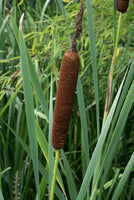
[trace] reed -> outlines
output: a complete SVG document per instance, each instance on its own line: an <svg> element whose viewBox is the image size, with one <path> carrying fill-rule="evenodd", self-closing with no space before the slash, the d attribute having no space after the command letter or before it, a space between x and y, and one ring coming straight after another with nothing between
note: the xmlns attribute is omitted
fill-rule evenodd
<svg viewBox="0 0 134 200"><path fill-rule="evenodd" d="M77 15L76 23L76 27L72 40L72 45L71 50L67 51L64 55L62 60L58 85L56 99L54 114L53 124L52 133L52 144L53 146L56 150L56 154L52 185L51 194L50 200L53 200L54 196L54 190L56 178L56 173L58 164L59 150L60 149L64 147L65 142L69 124L71 116L76 87L79 69L79 56L77 52L77 44L76 40L79 38L80 34L82 31L82 26L83 8L83 4L82 0L80 2L80 9Z"/></svg>

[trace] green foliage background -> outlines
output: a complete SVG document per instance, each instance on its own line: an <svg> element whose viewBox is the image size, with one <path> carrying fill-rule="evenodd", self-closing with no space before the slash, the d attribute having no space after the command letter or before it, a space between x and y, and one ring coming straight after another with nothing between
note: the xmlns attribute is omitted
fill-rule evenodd
<svg viewBox="0 0 134 200"><path fill-rule="evenodd" d="M76 16L80 6L79 1L73 1L62 2L61 0L53 1L8 1L4 0L0 2L0 199L48 199L51 189L52 176L54 160L54 155L51 140L51 134L55 99L61 62L64 52L70 48L71 40L75 27ZM77 87L68 134L64 150L61 150L61 156L59 160L59 167L57 175L57 184L55 190L55 199L69 199L73 200L92 199L122 199L134 199L134 153L134 107L133 103L134 97L134 85L133 81L134 73L134 17L133 12L134 6L134 2L130 0L128 11L122 15L118 48L118 55L116 59L110 103L109 115L103 128L102 125L109 74L112 59L114 50L119 14L115 9L116 1L94 0L84 2L83 31L78 41L78 51L81 62ZM19 28L19 20L24 12L24 18L22 24L22 32ZM94 74L93 65L95 69L98 74ZM5 7L10 10L10 14L6 11ZM92 12L88 13L92 8Z"/></svg>

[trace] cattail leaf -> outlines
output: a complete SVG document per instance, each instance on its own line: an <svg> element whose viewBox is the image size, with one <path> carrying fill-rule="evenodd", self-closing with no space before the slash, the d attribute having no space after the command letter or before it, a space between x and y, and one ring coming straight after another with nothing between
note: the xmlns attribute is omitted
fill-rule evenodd
<svg viewBox="0 0 134 200"><path fill-rule="evenodd" d="M4 200L4 198L0 187L0 199L3 200Z"/></svg>
<svg viewBox="0 0 134 200"><path fill-rule="evenodd" d="M108 144L106 144L106 146L103 158L102 157L103 163L101 166L102 170L105 168L105 170L101 181L100 188L102 188L111 165L111 163L114 158L115 153L118 145L119 143L120 137L121 135L125 124L131 107L132 105L133 100L132 96L130 100L129 95L132 94L133 90L132 84L131 87L131 92L130 90L128 95L127 95L131 82L133 78L134 72L134 67L133 62L130 69L124 85L115 113L112 123L109 133L108 138ZM125 99L124 107L122 108L123 103ZM107 168L104 167L107 166ZM121 107L122 109L121 111ZM114 131L114 135L113 133ZM101 197L101 194L100 195Z"/></svg>
<svg viewBox="0 0 134 200"><path fill-rule="evenodd" d="M2 17L3 5L3 0L1 0L0 3L0 26L1 28L2 21Z"/></svg>
<svg viewBox="0 0 134 200"><path fill-rule="evenodd" d="M35 125L36 124L37 137L38 143L46 160L48 163L49 165L48 154L48 143L40 127L38 123L36 121ZM59 170L57 170L57 180L62 190L65 195L66 196L63 182L60 174Z"/></svg>
<svg viewBox="0 0 134 200"><path fill-rule="evenodd" d="M17 140L21 145L28 155L31 156L31 153L30 148L24 141L20 136L19 134L18 134L9 126L9 128L11 132L16 138ZM6 126L8 126L8 124L5 123Z"/></svg>
<svg viewBox="0 0 134 200"><path fill-rule="evenodd" d="M132 28L129 38L128 38L128 41L126 45L125 51L123 56L122 63L121 63L121 66L123 63L125 61L126 55L129 47L130 45L134 35L134 27ZM122 67L122 66L121 67Z"/></svg>
<svg viewBox="0 0 134 200"><path fill-rule="evenodd" d="M111 127L109 132L108 141L109 141L114 130L114 128L116 124L120 114L123 103L127 95L128 91L129 88L133 79L134 75L134 59L133 61L127 74L127 75L122 91L117 107L114 115L114 119L113 119ZM107 152L109 147L109 142L107 146L106 144L105 153L104 152L105 156Z"/></svg>
<svg viewBox="0 0 134 200"><path fill-rule="evenodd" d="M17 140L21 145L27 154L27 155L31 157L31 153L30 148L18 134L9 126L9 128L11 132L16 138ZM60 200L67 200L66 195L64 192L66 190L63 190L63 192L61 192L61 189L60 191L59 186L56 185L55 188L55 192L57 196L59 199ZM39 170L42 175L42 177L43 175L48 185L48 173L45 168L41 163L39 160ZM38 138L43 139L42 145L43 145L47 145L48 144L43 141L45 140L43 136L44 136L44 135L41 130L37 122L36 123L36 127L38 140L40 139ZM62 182L59 177L60 182L59 182L62 186L61 182L62 184ZM4 122L5 125L8 126L8 124ZM43 149L46 147L43 146L42 150ZM41 134L42 134L42 136L38 136ZM59 175L60 178L60 173L58 173ZM65 189L63 188L60 186L62 189ZM41 142L40 143L41 145ZM58 178L58 175L57 176Z"/></svg>
<svg viewBox="0 0 134 200"><path fill-rule="evenodd" d="M118 145L120 138L121 135L127 119L129 113L132 105L134 101L134 81L133 81L129 90L126 98L122 108L120 112L120 113L116 126L114 130L114 132L112 136L112 138L108 147L107 154L106 153L107 158L106 162L110 162L114 158L114 154ZM104 166L106 164L105 162Z"/></svg>
<svg viewBox="0 0 134 200"><path fill-rule="evenodd" d="M12 17L12 13L10 16L10 20L13 32L18 45L19 47L19 35L18 28L15 21L13 15Z"/></svg>
<svg viewBox="0 0 134 200"><path fill-rule="evenodd" d="M47 103L41 88L37 75L35 71L35 68L32 61L30 56L27 50L27 55L29 63L29 67L31 79L33 85L35 90L40 103L41 103L41 105L44 111L47 118L47 122L49 118L49 113Z"/></svg>
<svg viewBox="0 0 134 200"><path fill-rule="evenodd" d="M40 182L40 200L44 200L43 199L46 193L47 189L47 183L43 175L42 178ZM37 199L37 196L36 197Z"/></svg>
<svg viewBox="0 0 134 200"><path fill-rule="evenodd" d="M55 193L57 196L59 200L67 200L66 196L64 196L64 193L60 191L62 190L59 189L59 186L55 185ZM44 176L46 181L47 181L48 184L49 182L48 177L48 173L40 161L39 162L39 166L40 172L42 175L43 176Z"/></svg>
<svg viewBox="0 0 134 200"><path fill-rule="evenodd" d="M10 104L15 98L19 92L22 86L22 83L16 90L11 97L4 107L2 109L0 112L0 116L3 114Z"/></svg>
<svg viewBox="0 0 134 200"><path fill-rule="evenodd" d="M98 74L97 69L96 52L95 43L94 30L92 14L92 9L91 0L86 0L87 15L88 27L89 35L90 45L91 57L92 63L93 79L95 91L96 107L96 112L97 128L97 134L99 137L100 129L100 121L99 102L98 85Z"/></svg>
<svg viewBox="0 0 134 200"><path fill-rule="evenodd" d="M90 161L86 172L80 189L77 197L77 200L83 200L85 196L87 188L89 187L89 184L93 175L95 169L98 161L99 156L100 157L103 145L105 141L106 137L107 136L110 125L113 118L114 113L118 102L121 91L123 84L124 81L123 81L120 87L113 103L110 110L105 123L103 127L99 138L94 151Z"/></svg>
<svg viewBox="0 0 134 200"><path fill-rule="evenodd" d="M38 143L46 160L48 163L48 143L41 129L40 128L38 123L36 121L35 123L36 127L37 137Z"/></svg>
<svg viewBox="0 0 134 200"><path fill-rule="evenodd" d="M41 13L40 21L42 21L46 10L48 5L50 2L50 0L46 0L45 2L42 10Z"/></svg>
<svg viewBox="0 0 134 200"><path fill-rule="evenodd" d="M0 34L1 36L2 32L4 29L6 25L9 18L9 16L8 14L4 20L3 20L2 24L0 23L1 24L0 27ZM2 18L2 16L0 15L1 20ZM1 0L0 4L2 2ZM2 15L2 12L1 13Z"/></svg>
<svg viewBox="0 0 134 200"><path fill-rule="evenodd" d="M84 99L83 94L82 87L79 75L78 77L77 88L77 95L79 108L80 114L80 116L82 131L83 142L85 154L86 160L86 166L88 166L89 160L89 146L88 131L87 122L85 108Z"/></svg>
<svg viewBox="0 0 134 200"><path fill-rule="evenodd" d="M120 169L119 171L118 167L115 171L114 177L113 178L112 183L107 194L106 199L107 200L109 200L110 197L109 197L113 189L114 185L116 182L119 176Z"/></svg>
<svg viewBox="0 0 134 200"><path fill-rule="evenodd" d="M49 115L48 107L46 101L46 100L42 91L37 75L35 71L35 67L34 66L31 58L27 50L26 48L28 63L29 61L29 69L32 83L35 90L38 98L41 104L47 118L48 121ZM12 27L13 32L15 36L18 46L20 47L19 40L19 35L18 28L14 19L12 15L10 15L10 19Z"/></svg>
<svg viewBox="0 0 134 200"><path fill-rule="evenodd" d="M52 183L53 175L54 158L53 153L53 149L51 137L52 137L52 131L53 115L53 107L52 92L52 76L51 74L51 79L50 94L50 100L49 115L49 129L48 144L48 152L49 168L49 194L51 194Z"/></svg>
<svg viewBox="0 0 134 200"><path fill-rule="evenodd" d="M116 200L119 199L121 193L124 187L130 173L134 166L134 152L131 156L131 157L127 165L121 178L117 186L113 195L112 200Z"/></svg>
<svg viewBox="0 0 134 200"><path fill-rule="evenodd" d="M113 133L113 127L114 127L119 115L121 108L125 98L126 98L127 93L129 88L134 76L134 59L133 61L128 72L125 82L123 88L119 101L119 103L116 110L114 118L111 129L112 129L111 133L112 131Z"/></svg>
<svg viewBox="0 0 134 200"><path fill-rule="evenodd" d="M74 181L73 178L70 167L65 155L63 150L61 150L61 154L63 159L65 169L65 173L67 180L68 187L69 189L70 199L72 200L76 199L77 195L76 186Z"/></svg>
<svg viewBox="0 0 134 200"><path fill-rule="evenodd" d="M71 38L69 28L66 17L66 15L64 7L62 0L57 0L63 14L66 24L68 31L68 33L70 45L71 47Z"/></svg>
<svg viewBox="0 0 134 200"><path fill-rule="evenodd" d="M38 161L38 157L37 142L35 125L34 112L34 108L32 92L31 81L30 74L29 65L25 43L23 37L22 31L20 29L19 33L20 51L20 57L22 70L23 80L24 94L25 102L25 106L26 112L27 122L29 137L31 152L31 156L33 164L35 179L36 187L38 195L39 197L39 174Z"/></svg>

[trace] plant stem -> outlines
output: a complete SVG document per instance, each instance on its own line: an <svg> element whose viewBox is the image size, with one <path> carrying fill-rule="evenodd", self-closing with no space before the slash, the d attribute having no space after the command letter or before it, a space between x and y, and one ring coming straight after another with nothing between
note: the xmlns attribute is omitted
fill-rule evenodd
<svg viewBox="0 0 134 200"><path fill-rule="evenodd" d="M108 113L109 105L111 94L112 83L114 70L115 64L115 60L117 56L118 45L119 37L120 27L121 23L121 19L122 13L120 12L118 24L116 39L115 45L114 52L112 60L111 65L109 76L109 80L107 94L105 106L103 121L103 125L101 126L103 126L107 117Z"/></svg>
<svg viewBox="0 0 134 200"><path fill-rule="evenodd" d="M56 150L55 162L54 166L53 175L52 186L51 191L50 200L53 200L54 198L54 194L56 179L56 175L58 163L59 155L59 150Z"/></svg>

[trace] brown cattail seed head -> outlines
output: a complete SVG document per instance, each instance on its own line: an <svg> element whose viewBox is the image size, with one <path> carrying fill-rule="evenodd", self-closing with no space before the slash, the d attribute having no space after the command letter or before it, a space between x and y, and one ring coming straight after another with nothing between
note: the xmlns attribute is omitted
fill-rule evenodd
<svg viewBox="0 0 134 200"><path fill-rule="evenodd" d="M59 79L57 91L56 100L55 106L53 123L52 134L52 142L53 146L55 149L59 149L63 148L65 141L71 116L72 109L73 103L76 87L77 80L79 68L79 57L77 53L73 51L67 51L64 55L62 61L61 66Z"/></svg>
<svg viewBox="0 0 134 200"><path fill-rule="evenodd" d="M123 13L126 12L129 4L129 0L117 0L117 10Z"/></svg>

